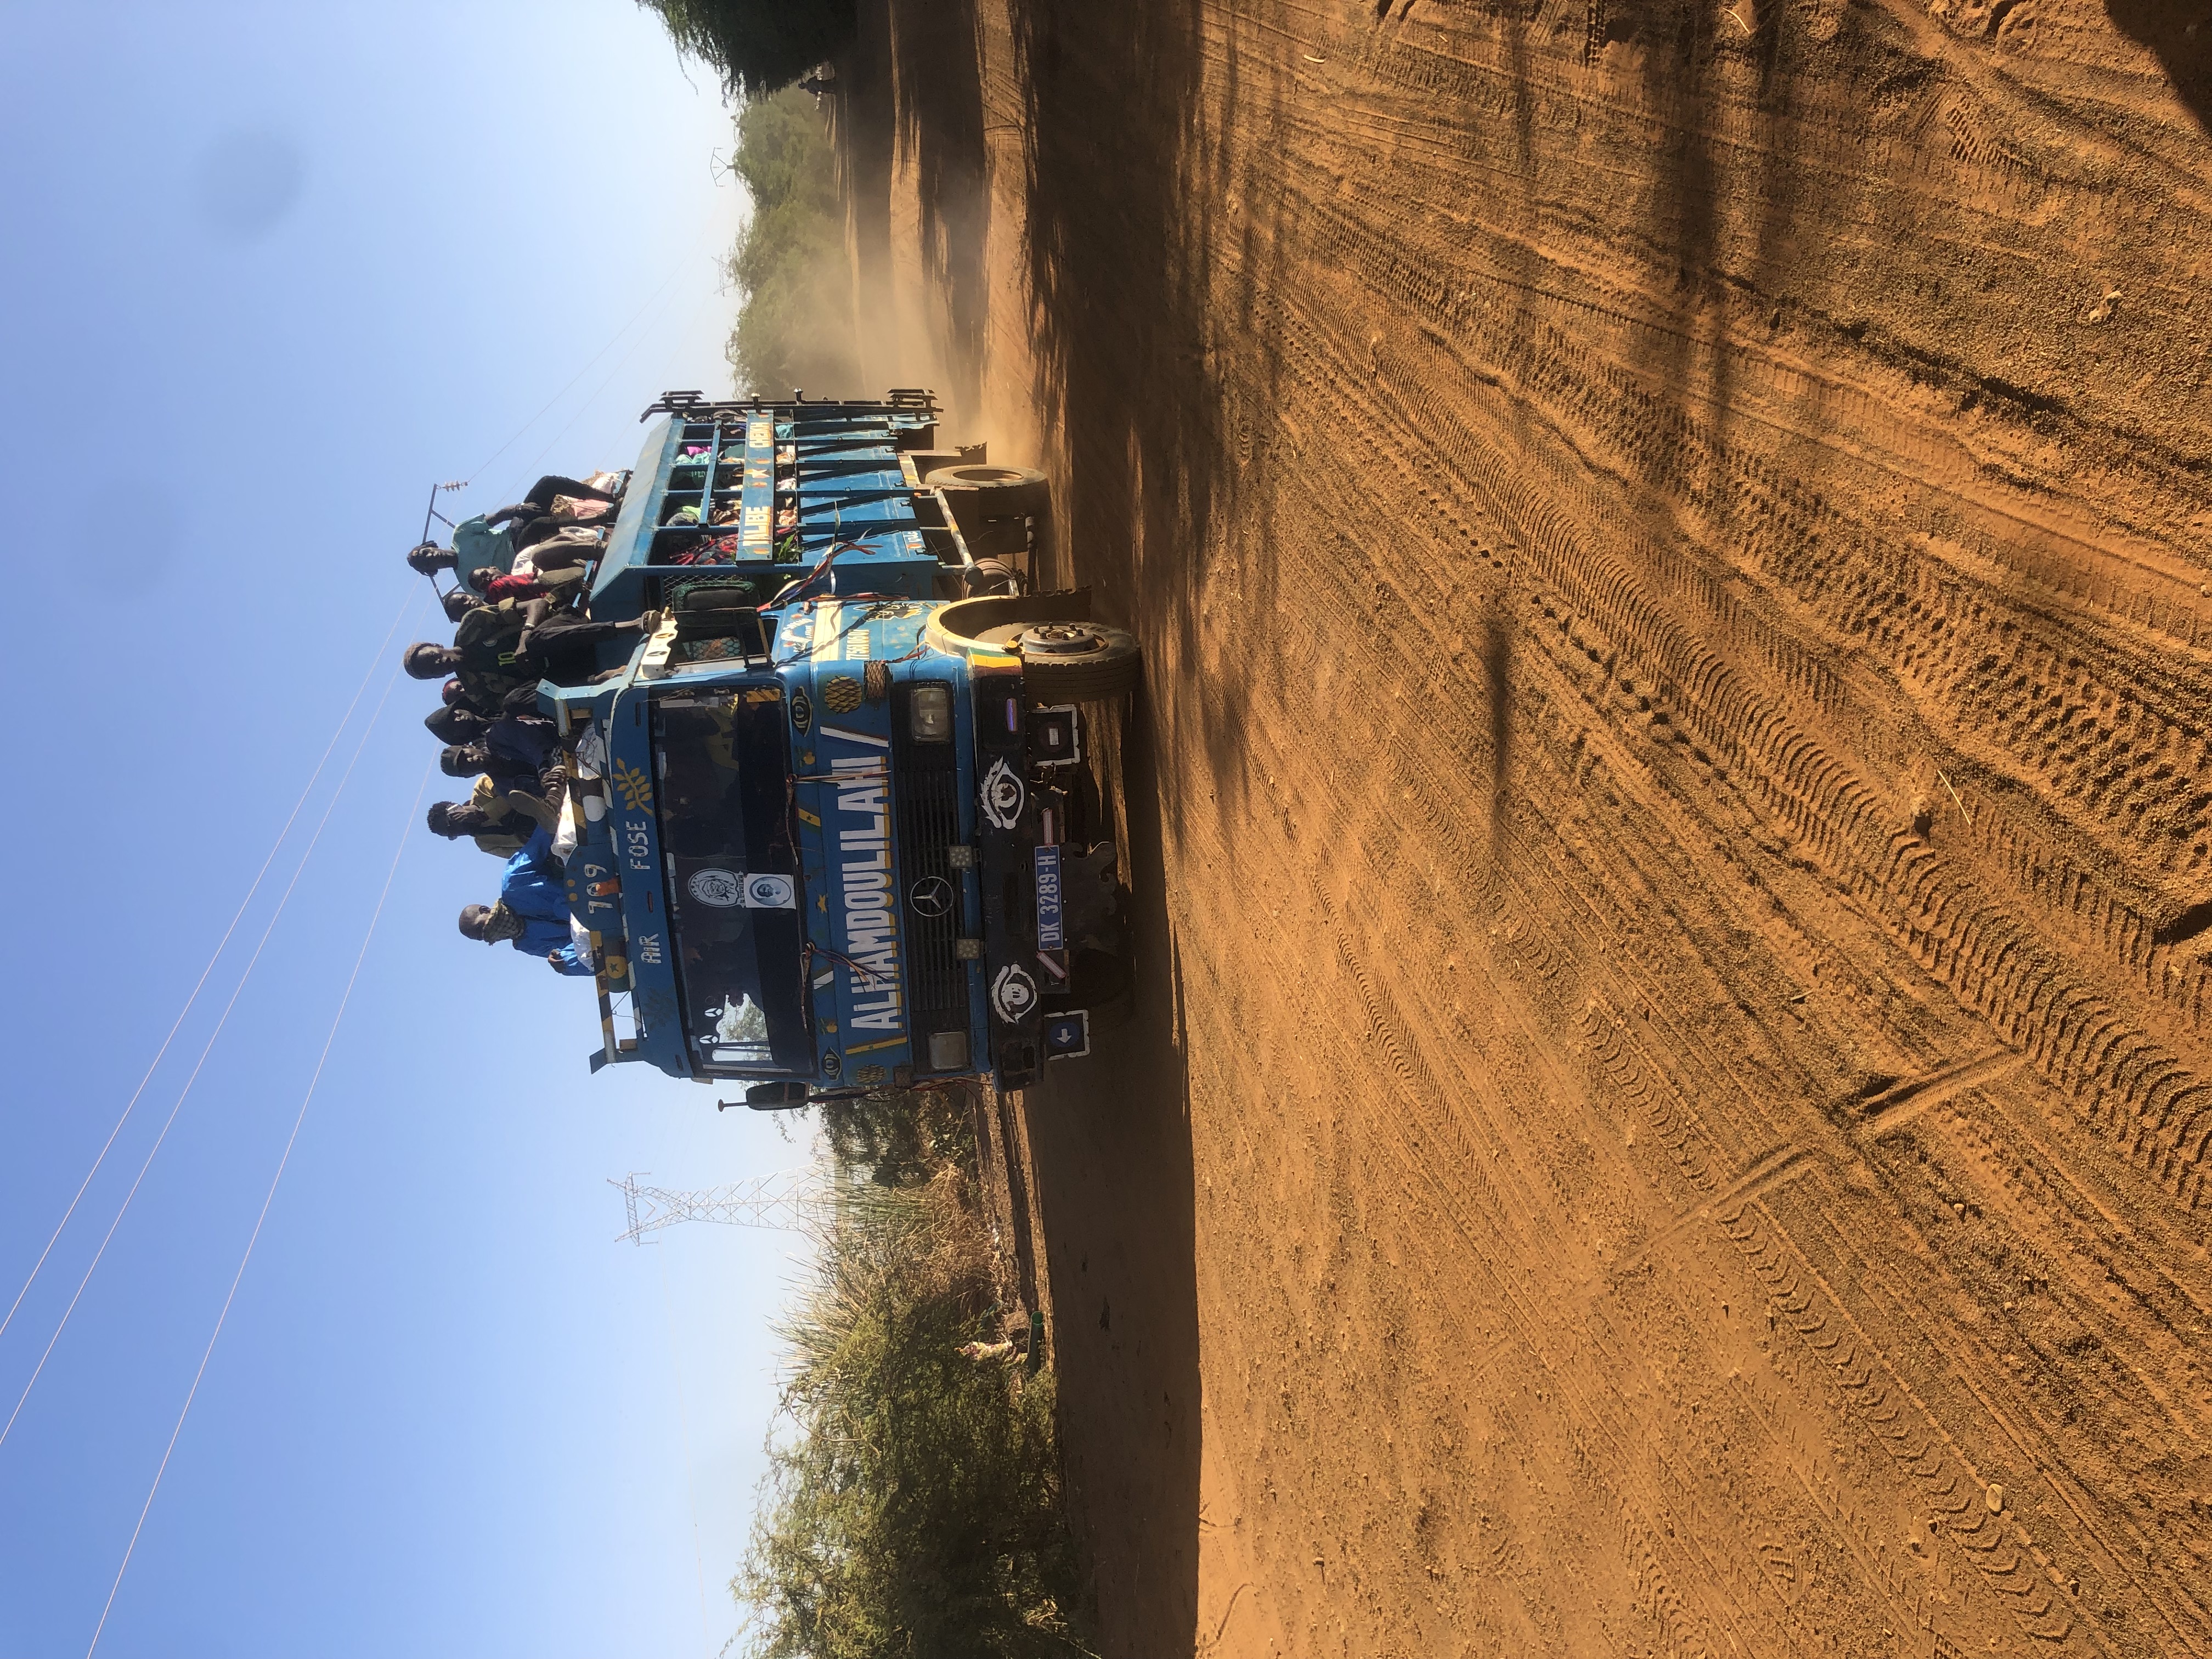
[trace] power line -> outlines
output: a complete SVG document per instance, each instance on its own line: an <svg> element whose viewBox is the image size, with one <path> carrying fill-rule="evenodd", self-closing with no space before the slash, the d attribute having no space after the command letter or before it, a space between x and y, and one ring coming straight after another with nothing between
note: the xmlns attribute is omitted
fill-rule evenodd
<svg viewBox="0 0 2212 1659"><path fill-rule="evenodd" d="M528 431L623 337L682 271L714 228L711 221L703 222L700 232L658 287L596 354L583 365L568 382L544 402L502 445L468 475L466 482L473 482Z"/></svg>
<svg viewBox="0 0 2212 1659"><path fill-rule="evenodd" d="M522 471L526 479L595 404L599 395L635 356L649 335L649 330L633 340L629 348L581 403L565 425L542 447L537 458ZM703 297L684 325L687 331L709 304L720 296L710 293Z"/></svg>
<svg viewBox="0 0 2212 1659"><path fill-rule="evenodd" d="M289 1163L389 896L398 864L404 853L415 811L431 776L431 764L427 763L405 819L374 908L319 1057L248 1241L137 1522L88 1650L87 1659L95 1652L149 1513L230 1310Z"/></svg>
<svg viewBox="0 0 2212 1659"><path fill-rule="evenodd" d="M234 1009L317 847L336 807L379 720L398 678L399 665L395 661L373 715L364 728L338 783L325 805L313 834L256 945L255 949L155 1139L33 1370L4 1426L0 1426L0 1445L3 1445L127 1212Z"/></svg>
<svg viewBox="0 0 2212 1659"><path fill-rule="evenodd" d="M385 635L315 766L244 896L179 1013L10 1306L5 1316L0 1316L0 1336L3 1336L86 1193L210 976L325 768L392 637L420 596L411 586Z"/></svg>

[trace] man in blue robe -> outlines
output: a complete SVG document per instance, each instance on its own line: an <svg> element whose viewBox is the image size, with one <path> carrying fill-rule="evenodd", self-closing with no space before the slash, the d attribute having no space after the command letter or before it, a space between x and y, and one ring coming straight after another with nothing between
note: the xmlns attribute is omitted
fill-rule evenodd
<svg viewBox="0 0 2212 1659"><path fill-rule="evenodd" d="M518 951L547 960L558 974L586 977L594 972L586 947L574 937L560 865L551 854L550 834L541 827L507 862L498 902L490 907L471 904L462 908L458 924L464 937L489 945L507 940Z"/></svg>

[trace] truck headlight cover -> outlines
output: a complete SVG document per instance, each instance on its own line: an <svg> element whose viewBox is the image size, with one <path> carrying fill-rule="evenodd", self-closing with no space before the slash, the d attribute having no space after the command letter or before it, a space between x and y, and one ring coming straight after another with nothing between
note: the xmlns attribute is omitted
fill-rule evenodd
<svg viewBox="0 0 2212 1659"><path fill-rule="evenodd" d="M942 683L924 683L915 687L909 702L909 724L911 735L916 741L939 742L949 740L951 735L951 688Z"/></svg>

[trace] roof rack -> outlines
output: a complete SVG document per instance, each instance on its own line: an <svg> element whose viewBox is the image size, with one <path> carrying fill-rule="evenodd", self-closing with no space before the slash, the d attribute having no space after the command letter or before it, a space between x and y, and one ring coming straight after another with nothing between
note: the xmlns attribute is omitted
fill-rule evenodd
<svg viewBox="0 0 2212 1659"><path fill-rule="evenodd" d="M926 388L891 388L886 399L822 398L810 401L797 393L789 400L765 398L757 395L746 399L715 400L696 390L665 392L640 414L641 422L659 413L695 420L732 416L768 408L786 408L805 405L811 409L857 410L888 409L935 416L940 409L933 390Z"/></svg>

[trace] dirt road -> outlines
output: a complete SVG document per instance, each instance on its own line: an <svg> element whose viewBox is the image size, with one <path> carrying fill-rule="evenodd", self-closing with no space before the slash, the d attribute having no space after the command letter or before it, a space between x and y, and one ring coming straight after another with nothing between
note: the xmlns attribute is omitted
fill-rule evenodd
<svg viewBox="0 0 2212 1659"><path fill-rule="evenodd" d="M1136 1032L1025 1101L1074 1488L1109 1655L2212 1654L2212 1270L2201 1202L2212 1103L2204 953L2212 913L2212 15L2145 0L1854 0L1091 6L898 0L875 9L842 92L861 257L890 291L925 295L959 416L1055 472L1057 574L1092 583L1149 647L1149 687L1121 737L1149 987Z"/></svg>

